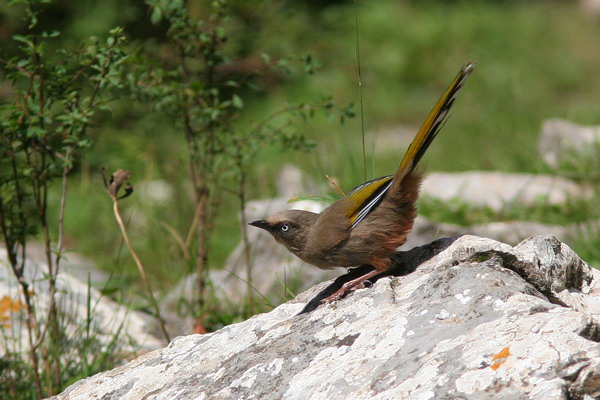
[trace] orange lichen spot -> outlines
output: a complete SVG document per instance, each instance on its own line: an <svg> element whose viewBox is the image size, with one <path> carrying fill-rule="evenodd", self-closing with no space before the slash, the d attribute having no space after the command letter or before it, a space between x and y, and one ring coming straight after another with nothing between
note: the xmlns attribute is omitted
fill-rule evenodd
<svg viewBox="0 0 600 400"><path fill-rule="evenodd" d="M6 327L10 327L9 319L10 320L11 313L20 311L24 307L19 299L13 300L9 296L5 295L0 300L0 325Z"/></svg>
<svg viewBox="0 0 600 400"><path fill-rule="evenodd" d="M495 371L499 369L501 365L505 363L507 359L510 355L509 347L505 347L496 354L491 357L492 364L489 367Z"/></svg>
<svg viewBox="0 0 600 400"><path fill-rule="evenodd" d="M499 352L493 356L491 360L494 361L501 359L506 359L510 354L509 347L505 347Z"/></svg>

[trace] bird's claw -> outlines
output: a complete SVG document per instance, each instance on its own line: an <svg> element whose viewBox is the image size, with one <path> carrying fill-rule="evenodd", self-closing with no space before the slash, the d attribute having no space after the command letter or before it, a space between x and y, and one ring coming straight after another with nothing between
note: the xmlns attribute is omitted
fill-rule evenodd
<svg viewBox="0 0 600 400"><path fill-rule="evenodd" d="M321 303L325 303L325 304L340 300L345 297L350 293L356 290L367 288L372 286L372 282L366 280L357 283L349 282L345 283L343 286L331 295L321 300Z"/></svg>

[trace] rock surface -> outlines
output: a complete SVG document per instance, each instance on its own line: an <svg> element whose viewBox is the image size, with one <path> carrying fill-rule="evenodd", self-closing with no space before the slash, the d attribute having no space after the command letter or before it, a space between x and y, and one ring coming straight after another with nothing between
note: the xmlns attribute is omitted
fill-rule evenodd
<svg viewBox="0 0 600 400"><path fill-rule="evenodd" d="M380 278L370 288L358 290L338 302L320 306L310 313L297 315L311 298L327 285L323 283L270 312L206 335L193 335L177 338L167 347L147 354L123 366L75 383L53 399L59 400L92 399L412 399L594 399L600 395L600 272L591 268L568 247L551 236L533 237L514 247L488 239L470 236L441 240L396 256L396 269L404 263L419 267L409 275Z"/></svg>
<svg viewBox="0 0 600 400"><path fill-rule="evenodd" d="M432 173L427 176L421 188L421 194L442 201L449 201L458 200L473 206L484 207L490 207L493 211L517 204L522 205L552 205L563 204L574 198L589 198L593 193L592 189L564 178L548 175L537 175L521 173L509 173L486 171L471 171L460 173Z"/></svg>
<svg viewBox="0 0 600 400"><path fill-rule="evenodd" d="M565 165L577 167L581 165L582 161L590 161L596 159L600 153L600 126L582 126L566 120L558 119L550 119L543 122L538 143L538 149L541 156L548 166L555 168ZM600 6L599 0L586 0L582 5L587 3L590 9L593 5Z"/></svg>

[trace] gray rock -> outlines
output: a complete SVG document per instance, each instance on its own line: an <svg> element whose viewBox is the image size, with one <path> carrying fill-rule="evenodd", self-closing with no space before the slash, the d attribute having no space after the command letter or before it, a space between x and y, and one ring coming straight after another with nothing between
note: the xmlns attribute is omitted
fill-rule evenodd
<svg viewBox="0 0 600 400"><path fill-rule="evenodd" d="M549 167L556 168L563 164L575 166L581 165L582 159L589 161L595 159L599 156L600 144L600 126L581 126L565 120L557 119L550 119L543 122L538 143L538 149L542 158ZM591 6L594 2L598 5L600 2L595 0L586 2Z"/></svg>
<svg viewBox="0 0 600 400"><path fill-rule="evenodd" d="M174 188L165 180L156 179L154 180L146 180L136 183L135 188L135 192L139 197L141 202L147 205L152 205L156 206L161 205L163 206L168 204L168 202L172 200L174 196Z"/></svg>
<svg viewBox="0 0 600 400"><path fill-rule="evenodd" d="M387 154L392 153L399 157L404 153L411 143L419 129L419 126L410 126L398 125L392 126L380 127L368 132L366 136L366 143L373 143L373 152L376 154ZM400 157L397 161L400 162Z"/></svg>
<svg viewBox="0 0 600 400"><path fill-rule="evenodd" d="M495 211L516 204L532 205L539 204L553 205L566 203L573 198L589 198L593 192L590 188L560 177L547 175L536 175L521 173L510 173L479 171L470 171L461 173L432 173L427 176L421 188L422 195L443 201L458 200L474 206L489 207Z"/></svg>
<svg viewBox="0 0 600 400"><path fill-rule="evenodd" d="M533 237L515 247L471 235L452 239L442 239L399 256L407 260L420 260L417 271L404 276L380 278L371 288L358 290L338 302L320 306L311 313L296 315L325 284L314 288L270 312L224 328L212 334L178 337L168 347L147 354L123 366L75 383L53 399L59 400L92 399L382 399L591 399L600 397L600 274L578 258L571 249L551 236Z"/></svg>
<svg viewBox="0 0 600 400"><path fill-rule="evenodd" d="M286 199L286 202L295 196L310 193L318 193L319 191L317 185L313 182L298 168L289 164L285 164L281 170L277 182L278 191L279 197Z"/></svg>

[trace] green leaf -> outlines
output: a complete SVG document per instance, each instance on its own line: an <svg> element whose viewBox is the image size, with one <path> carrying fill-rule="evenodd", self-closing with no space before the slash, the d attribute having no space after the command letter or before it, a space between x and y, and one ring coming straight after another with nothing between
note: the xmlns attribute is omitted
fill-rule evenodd
<svg viewBox="0 0 600 400"><path fill-rule="evenodd" d="M152 10L152 12L150 18L152 23L156 25L163 19L163 13L161 8L157 6L155 6Z"/></svg>
<svg viewBox="0 0 600 400"><path fill-rule="evenodd" d="M233 103L233 106L239 109L243 109L244 105L243 100L237 95L233 95L232 99Z"/></svg>
<svg viewBox="0 0 600 400"><path fill-rule="evenodd" d="M16 34L12 36L13 40L24 43L32 47L33 46L33 42L30 40L31 36L25 36L18 34Z"/></svg>
<svg viewBox="0 0 600 400"><path fill-rule="evenodd" d="M271 62L271 58L269 54L267 53L261 53L260 56L264 64L269 64Z"/></svg>

